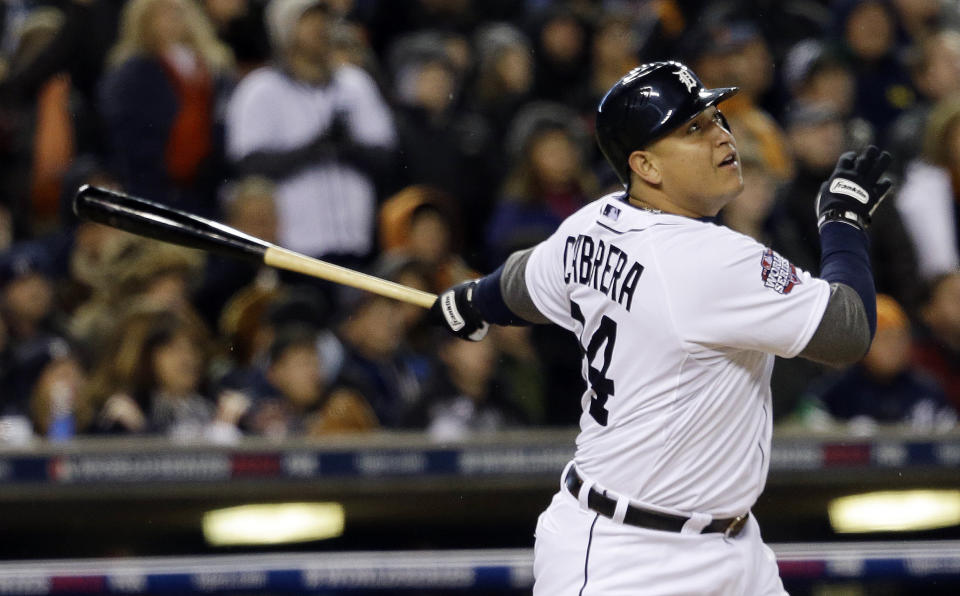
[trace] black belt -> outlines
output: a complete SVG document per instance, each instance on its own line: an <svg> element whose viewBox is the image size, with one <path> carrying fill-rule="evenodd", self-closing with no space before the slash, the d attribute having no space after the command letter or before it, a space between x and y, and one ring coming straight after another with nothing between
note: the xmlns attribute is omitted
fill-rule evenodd
<svg viewBox="0 0 960 596"><path fill-rule="evenodd" d="M642 509L633 505L628 505L623 523L644 528L675 532L679 533L690 518ZM744 527L749 516L748 512L733 518L721 519L714 519L702 529L701 533L712 532L722 533L728 537L734 537L740 534ZM612 519L617 505L616 500L606 496L592 487L587 498L587 504L590 509L604 516ZM584 482L572 465L564 480L564 484L574 497L578 498Z"/></svg>

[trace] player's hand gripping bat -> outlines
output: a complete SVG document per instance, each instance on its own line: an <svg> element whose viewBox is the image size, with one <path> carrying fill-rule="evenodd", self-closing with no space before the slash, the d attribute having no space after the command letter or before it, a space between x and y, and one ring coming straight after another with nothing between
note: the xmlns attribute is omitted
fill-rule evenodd
<svg viewBox="0 0 960 596"><path fill-rule="evenodd" d="M140 198L90 185L83 185L74 197L74 210L78 217L158 240L238 258L327 280L427 308L431 307L436 299L436 295L325 262L272 244L220 223Z"/></svg>

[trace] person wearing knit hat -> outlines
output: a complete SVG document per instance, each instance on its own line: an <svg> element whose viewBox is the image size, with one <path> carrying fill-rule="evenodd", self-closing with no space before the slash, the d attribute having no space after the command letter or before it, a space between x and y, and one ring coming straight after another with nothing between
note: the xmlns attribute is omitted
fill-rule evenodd
<svg viewBox="0 0 960 596"><path fill-rule="evenodd" d="M340 23L328 3L317 0L271 0L266 8L265 19L276 61L249 74L237 87L227 109L226 145L228 157L241 175L263 176L275 182L279 244L299 252L352 265L370 255L374 247L374 223L377 192L375 181L391 171L396 137L392 114L370 74L354 65L336 63L332 56L331 39Z"/></svg>
<svg viewBox="0 0 960 596"><path fill-rule="evenodd" d="M60 328L60 313L57 307L53 270L54 263L48 247L37 241L30 241L16 244L0 257L0 314L7 327L10 336L13 342L27 341Z"/></svg>
<svg viewBox="0 0 960 596"><path fill-rule="evenodd" d="M265 10L265 19L271 43L275 51L282 52L291 46L294 27L301 17L309 10L316 9L326 14L330 11L325 0L276 0L269 3Z"/></svg>

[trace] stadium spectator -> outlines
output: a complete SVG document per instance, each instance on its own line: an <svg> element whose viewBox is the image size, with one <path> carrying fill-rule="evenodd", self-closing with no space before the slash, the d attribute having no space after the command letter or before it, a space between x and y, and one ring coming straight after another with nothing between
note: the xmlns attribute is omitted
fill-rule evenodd
<svg viewBox="0 0 960 596"><path fill-rule="evenodd" d="M421 397L423 384L429 372L429 365L424 356L412 352L404 343L410 328L409 310L400 302L349 288L344 288L342 319L335 328L344 348L344 356L335 388L344 388L359 393L371 406L380 425L385 428L396 428L403 425L412 409L416 407ZM407 262L383 259L374 266L372 272L376 276L393 281L398 280ZM421 279L419 286L426 287L426 279Z"/></svg>
<svg viewBox="0 0 960 596"><path fill-rule="evenodd" d="M370 256L374 250L374 223L377 195L375 180L382 179L392 166L395 133L390 113L369 73L350 65L330 65L330 14L326 3L319 0L272 0L266 10L267 25L277 63L254 71L239 84L229 104L227 120L227 152L241 174L265 176L275 181L280 244L298 252L354 264Z"/></svg>
<svg viewBox="0 0 960 596"><path fill-rule="evenodd" d="M409 424L426 430L429 436L439 441L462 440L477 432L490 432L517 426L526 422L525 414L516 404L516 397L498 369L498 350L495 342L470 342L449 336L440 339L437 354L440 364L424 388L423 397Z"/></svg>
<svg viewBox="0 0 960 596"><path fill-rule="evenodd" d="M75 112L80 112L69 76L65 74L57 74L42 83L37 93L31 116L27 121L32 130L28 143L31 156L27 173L29 177L28 195L30 207L29 211L31 234L38 235L55 231L58 221L61 184L76 150ZM42 7L30 11L20 31L19 55L15 57L17 63L26 64L33 61L50 43L64 25L65 15L55 8Z"/></svg>
<svg viewBox="0 0 960 596"><path fill-rule="evenodd" d="M388 199L381 208L379 217L380 245L386 255L408 256L419 261L429 271L429 291L436 293L458 282L473 276L473 272L460 257L460 228L453 213L455 208L452 197L433 187L424 185L416 185L405 188Z"/></svg>
<svg viewBox="0 0 960 596"><path fill-rule="evenodd" d="M289 326L278 332L270 349L270 363L266 371L271 393L260 399L245 417L248 429L254 433L277 439L306 435L313 436L338 432L352 432L372 430L379 426L376 416L361 394L343 387L330 391L330 380L325 377L317 342L316 329Z"/></svg>
<svg viewBox="0 0 960 596"><path fill-rule="evenodd" d="M639 53L641 41L635 27L631 14L625 10L612 10L607 13L603 13L599 18L592 41L590 79L590 101L597 105L603 96L626 72L639 65Z"/></svg>
<svg viewBox="0 0 960 596"><path fill-rule="evenodd" d="M70 320L70 333L92 357L96 362L103 353L107 344L116 332L117 325L131 305L143 300L158 306L185 311L192 311L191 292L199 281L205 256L202 252L126 234L110 238L102 248L103 254L98 261L92 296L77 308Z"/></svg>
<svg viewBox="0 0 960 596"><path fill-rule="evenodd" d="M43 85L52 77L59 74L67 74L82 98L82 103L89 109L93 110L87 131L92 135L97 135L96 91L105 66L105 58L116 39L121 10L125 3L112 0L72 0L53 4L63 13L63 26L59 28L50 43L28 60L15 64L11 62L7 77L0 77L0 96L14 102L32 101ZM11 13L3 23L14 29L20 21ZM100 139L90 138L94 144L83 151L100 149ZM5 36L4 42L17 39L16 32L11 32L10 36ZM20 3L19 10L27 10L27 3ZM52 3L28 3L35 7Z"/></svg>
<svg viewBox="0 0 960 596"><path fill-rule="evenodd" d="M916 250L920 274L926 280L960 268L960 211L958 207L960 182L960 94L954 94L939 103L931 114L924 132L922 156L908 164L903 184L896 203Z"/></svg>
<svg viewBox="0 0 960 596"><path fill-rule="evenodd" d="M38 232L47 231L56 223L56 204L57 184L73 152L73 121L68 112L70 91L69 79L62 77L49 77L39 83L33 97L25 98L7 99L2 115L3 142L0 157L0 185L4 206L13 218L16 236L20 238L31 236ZM17 43L10 55L8 68L14 72L22 70L42 52L63 25L64 17L62 12L51 6L31 10L17 29ZM5 82L4 88L9 90L10 82Z"/></svg>
<svg viewBox="0 0 960 596"><path fill-rule="evenodd" d="M872 125L880 145L886 143L886 135L890 126L898 116L911 107L916 100L916 92L913 88L908 74L898 55L898 38L900 31L897 15L892 6L885 0L842 0L831 5L834 15L834 35L843 52L849 57L856 76L855 115L864 119Z"/></svg>
<svg viewBox="0 0 960 596"><path fill-rule="evenodd" d="M335 379L343 359L343 348L332 332L327 328L330 306L319 292L309 287L293 287L285 285L266 286L254 283L237 292L224 308L219 323L220 334L228 357L227 369L217 381L217 390L239 393L254 404L253 413L260 399L274 397L276 390L270 383L267 373L271 363L271 350L282 330L299 329L311 334L319 352L323 379ZM244 425L251 421L245 416Z"/></svg>
<svg viewBox="0 0 960 596"><path fill-rule="evenodd" d="M531 16L529 27L531 37L534 41L534 94L538 100L556 102L564 105L581 114L591 114L595 108L590 99L589 78L591 35L587 20L572 3L554 3L534 12Z"/></svg>
<svg viewBox="0 0 960 596"><path fill-rule="evenodd" d="M120 325L111 348L101 360L81 400L84 407L90 407L94 413L92 427L93 432L120 433L161 434L178 441L209 440L222 442L236 439L240 435L235 425L245 409L232 395L225 395L216 405L208 393L207 369L211 355L211 339L199 316L192 311L161 308L145 304L131 309Z"/></svg>
<svg viewBox="0 0 960 596"><path fill-rule="evenodd" d="M327 295L309 286L283 286L266 308L261 325L261 335L267 349L279 330L294 326L315 329L322 367L325 379L336 379L339 375L345 358L344 349L334 330L340 311L327 299ZM267 351L254 361L264 369L269 362Z"/></svg>
<svg viewBox="0 0 960 596"><path fill-rule="evenodd" d="M807 39L797 43L789 49L784 58L782 68L782 76L788 93L797 104L813 104L827 106L845 119L853 116L856 100L856 77L852 64L839 51L820 39ZM866 125L872 134L872 128L864 121Z"/></svg>
<svg viewBox="0 0 960 596"><path fill-rule="evenodd" d="M934 277L929 283L929 290L921 312L924 331L914 350L914 359L918 367L925 371L937 380L946 392L948 400L956 410L960 411L960 269Z"/></svg>
<svg viewBox="0 0 960 596"><path fill-rule="evenodd" d="M457 109L461 93L462 75L447 50L444 36L435 32L421 32L398 40L389 54L394 89L399 159L398 186L404 187L413 184L428 184L439 188L457 198L467 212L473 214L482 212L496 186L496 165L492 158L491 132L481 116Z"/></svg>
<svg viewBox="0 0 960 596"><path fill-rule="evenodd" d="M27 404L35 433L54 441L71 440L76 433L83 430L90 422L90 411L80 407L79 396L87 380L86 361L63 337L49 336L35 340L23 350L14 374L27 393L24 397Z"/></svg>
<svg viewBox="0 0 960 596"><path fill-rule="evenodd" d="M54 281L51 276L53 264L46 248L38 242L25 242L16 244L0 258L0 316L4 320L11 342L15 345L51 333L57 334L63 326L62 315L58 312L54 287Z"/></svg>
<svg viewBox="0 0 960 596"><path fill-rule="evenodd" d="M754 24L746 21L733 21L707 25L690 33L690 52L691 65L700 76L705 84L711 87L738 86L743 91L725 102L722 107L737 142L738 150L753 154L763 161L764 167L781 180L788 180L794 171L788 146L783 132L773 117L758 105L759 98L772 84L773 65L767 44Z"/></svg>
<svg viewBox="0 0 960 596"><path fill-rule="evenodd" d="M492 23L480 27L473 38L476 58L475 75L466 95L463 109L480 117L490 136L487 144L491 151L487 156L491 170L489 183L492 189L477 202L464 204L463 213L464 221L487 223L490 217L495 203L497 189L512 164L503 150L510 126L519 111L533 96L534 65L530 41L519 29L508 23ZM465 228L465 255L471 264L478 267L486 264L484 252L485 239L483 225L472 225Z"/></svg>
<svg viewBox="0 0 960 596"><path fill-rule="evenodd" d="M31 10L31 16L21 23L34 31L21 37L21 46L32 45L33 51L17 53L11 57L8 70L0 73L0 181L5 203L12 207L17 237L24 238L57 231L56 191L58 186L71 193L64 178L72 157L93 153L99 155L104 152L103 128L96 93L104 67L104 58L116 37L119 14L123 3L115 0L71 0L57 3L18 2L11 5L4 23L12 30L6 41L18 38L14 30L21 25L17 12Z"/></svg>
<svg viewBox="0 0 960 596"><path fill-rule="evenodd" d="M920 39L910 51L909 67L914 85L920 94L917 103L902 115L892 124L890 134L890 149L896 159L899 174L902 175L907 163L922 154L923 135L917 133L926 127L931 111L936 104L952 95L960 94L960 30L943 30Z"/></svg>
<svg viewBox="0 0 960 596"><path fill-rule="evenodd" d="M269 393L258 401L247 416L249 429L255 433L277 439L307 434L319 415L317 411L324 393L326 380L323 376L316 340L317 331L311 327L291 326L276 333L269 350L269 364L265 373L269 383Z"/></svg>
<svg viewBox="0 0 960 596"><path fill-rule="evenodd" d="M224 174L222 130L218 106L224 100L232 84L233 57L228 47L218 41L208 20L195 4L186 0L131 0L124 8L118 41L109 54L109 68L101 82L100 105L104 117L111 165L125 190L133 194L209 215L215 211L215 191Z"/></svg>
<svg viewBox="0 0 960 596"><path fill-rule="evenodd" d="M232 296L251 283L268 288L279 284L279 275L275 269L216 254L210 254L207 258L202 281L192 297L193 302L209 326L214 328L223 309ZM226 224L252 236L271 243L278 243L278 225L276 209L275 185L266 178L251 176L237 181L228 188L221 206Z"/></svg>
<svg viewBox="0 0 960 596"><path fill-rule="evenodd" d="M943 432L956 427L957 412L947 404L943 391L934 379L927 376L911 364L911 324L906 314L893 298L881 294L877 296L877 331L869 351L862 361L830 380L817 383L805 397L824 410L834 419L844 423L853 434L872 434L878 425L901 424L917 432ZM809 412L805 415L811 419L817 418Z"/></svg>
<svg viewBox="0 0 960 596"><path fill-rule="evenodd" d="M477 59L475 84L469 95L471 108L485 118L493 133L493 146L501 147L508 133L508 127L522 106L531 99L533 92L534 66L530 41L519 29L507 23L493 23L480 28L475 36L474 43Z"/></svg>
<svg viewBox="0 0 960 596"><path fill-rule="evenodd" d="M508 174L496 207L487 225L486 259L488 263L500 263L514 250L531 246L549 236L564 218L583 206L589 198L595 196L598 186L596 179L588 167L585 156L589 139L575 111L562 105L546 102L534 102L526 106L517 116L512 126L507 146L514 166Z"/></svg>

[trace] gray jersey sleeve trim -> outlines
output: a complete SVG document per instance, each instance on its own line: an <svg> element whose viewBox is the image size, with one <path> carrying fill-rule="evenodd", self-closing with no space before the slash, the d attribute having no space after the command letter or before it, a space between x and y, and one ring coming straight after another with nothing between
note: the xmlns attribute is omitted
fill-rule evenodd
<svg viewBox="0 0 960 596"><path fill-rule="evenodd" d="M512 312L523 319L532 323L546 324L552 322L546 317L540 313L534 304L526 286L525 277L525 268L534 248L515 252L509 256L504 264L500 282L500 287L504 302Z"/></svg>
<svg viewBox="0 0 960 596"><path fill-rule="evenodd" d="M868 350L871 342L869 328L865 309L859 296L853 288L841 283L832 283L830 296L826 309L819 325L808 344L799 355L805 358L821 363L834 366L843 366L853 364L862 358Z"/></svg>

